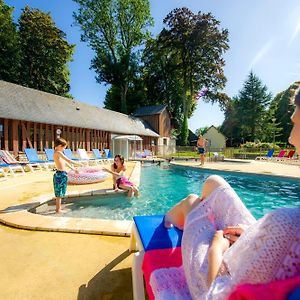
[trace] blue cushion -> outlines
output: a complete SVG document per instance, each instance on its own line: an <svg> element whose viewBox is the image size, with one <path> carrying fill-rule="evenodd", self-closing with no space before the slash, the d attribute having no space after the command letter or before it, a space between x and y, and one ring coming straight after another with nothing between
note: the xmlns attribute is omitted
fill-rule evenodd
<svg viewBox="0 0 300 300"><path fill-rule="evenodd" d="M152 216L136 216L133 218L135 223L145 250L146 251L155 249L159 249L172 248L181 246L181 241L183 232L175 227L169 228L171 229L166 229L163 224L163 215L156 215Z"/></svg>
<svg viewBox="0 0 300 300"><path fill-rule="evenodd" d="M300 298L300 287L296 287L292 292L290 292L287 298L287 300L299 300Z"/></svg>

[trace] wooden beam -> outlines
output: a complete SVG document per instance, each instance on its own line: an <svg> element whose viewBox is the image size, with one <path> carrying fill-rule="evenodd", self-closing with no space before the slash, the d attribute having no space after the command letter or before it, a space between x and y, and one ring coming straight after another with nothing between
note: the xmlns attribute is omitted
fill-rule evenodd
<svg viewBox="0 0 300 300"><path fill-rule="evenodd" d="M9 138L8 134L9 130L8 125L9 127L9 121L8 119L4 119L4 124L3 122L4 130L4 150L9 150Z"/></svg>
<svg viewBox="0 0 300 300"><path fill-rule="evenodd" d="M37 123L34 123L33 128L33 148L36 149L37 149Z"/></svg>
<svg viewBox="0 0 300 300"><path fill-rule="evenodd" d="M45 148L47 148L48 150L49 146L49 139L50 133L49 135L49 130L48 126L49 128L48 124L45 124Z"/></svg>
<svg viewBox="0 0 300 300"><path fill-rule="evenodd" d="M75 129L73 126L71 129L72 132L71 133L72 138L71 143L71 150L74 151L75 151Z"/></svg>
<svg viewBox="0 0 300 300"><path fill-rule="evenodd" d="M40 137L39 144L39 150L42 151L43 149L43 139L44 135L43 130L43 125L44 124L40 123L39 130L39 139Z"/></svg>
<svg viewBox="0 0 300 300"><path fill-rule="evenodd" d="M51 146L52 150L54 147L54 143L56 135L55 128L53 124L51 126Z"/></svg>
<svg viewBox="0 0 300 300"><path fill-rule="evenodd" d="M22 150L23 152L25 148L27 148L26 133L26 128L24 122L21 122L22 135L21 140L22 138Z"/></svg>
<svg viewBox="0 0 300 300"><path fill-rule="evenodd" d="M76 130L76 149L75 149L76 151L79 147L80 133L79 131L81 130L77 127Z"/></svg>
<svg viewBox="0 0 300 300"><path fill-rule="evenodd" d="M25 126L24 122L22 122L22 130L23 146L23 151L27 146L27 141L30 148L33 148L33 146L31 142L30 135L30 122L27 122L27 129ZM24 137L25 139L25 148L24 145Z"/></svg>
<svg viewBox="0 0 300 300"><path fill-rule="evenodd" d="M12 120L12 137L13 151L14 155L18 155L19 150L18 133L18 125L19 121L17 120Z"/></svg>
<svg viewBox="0 0 300 300"><path fill-rule="evenodd" d="M90 129L86 129L86 150L89 151L91 150L91 131Z"/></svg>

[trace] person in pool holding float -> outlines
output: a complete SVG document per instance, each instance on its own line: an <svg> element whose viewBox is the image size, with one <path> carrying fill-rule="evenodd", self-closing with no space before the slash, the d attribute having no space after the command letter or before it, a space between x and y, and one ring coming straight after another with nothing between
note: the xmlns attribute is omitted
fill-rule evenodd
<svg viewBox="0 0 300 300"><path fill-rule="evenodd" d="M126 177L125 174L126 168L124 163L124 159L125 158L120 155L116 155L114 159L114 163L111 166L111 170L107 169L108 168L103 168L103 170L113 175L113 185L116 192L120 189L127 190L128 192L128 197L132 197L133 193L135 195L133 196L138 196L139 192L138 188L136 187L134 183L130 182Z"/></svg>

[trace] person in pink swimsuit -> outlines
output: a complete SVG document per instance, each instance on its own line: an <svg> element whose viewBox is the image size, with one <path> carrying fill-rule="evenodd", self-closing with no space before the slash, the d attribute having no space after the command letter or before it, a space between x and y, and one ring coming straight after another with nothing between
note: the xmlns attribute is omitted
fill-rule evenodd
<svg viewBox="0 0 300 300"><path fill-rule="evenodd" d="M131 197L134 193L134 196L138 196L139 192L138 188L135 185L135 184L128 180L126 176L125 175L126 168L124 163L124 159L125 158L120 155L116 155L114 159L114 162L111 166L111 170L107 169L108 168L103 168L103 170L112 174L113 176L113 184L115 191L118 191L118 189L128 190L128 197Z"/></svg>

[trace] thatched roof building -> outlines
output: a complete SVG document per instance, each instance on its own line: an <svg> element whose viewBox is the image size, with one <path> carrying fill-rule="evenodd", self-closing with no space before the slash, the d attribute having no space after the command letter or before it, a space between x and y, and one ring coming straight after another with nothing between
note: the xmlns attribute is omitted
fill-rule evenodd
<svg viewBox="0 0 300 300"><path fill-rule="evenodd" d="M56 135L56 130L60 129L62 133L70 142L71 147L74 151L79 147L85 147L88 151L92 147L102 148L109 147L111 139L111 134L134 134L142 136L146 145L159 136L148 124L141 119L91 105L81 102L25 87L0 80L0 134L2 138L1 148L16 152L28 147L38 148L43 151L43 147L52 145Z"/></svg>

